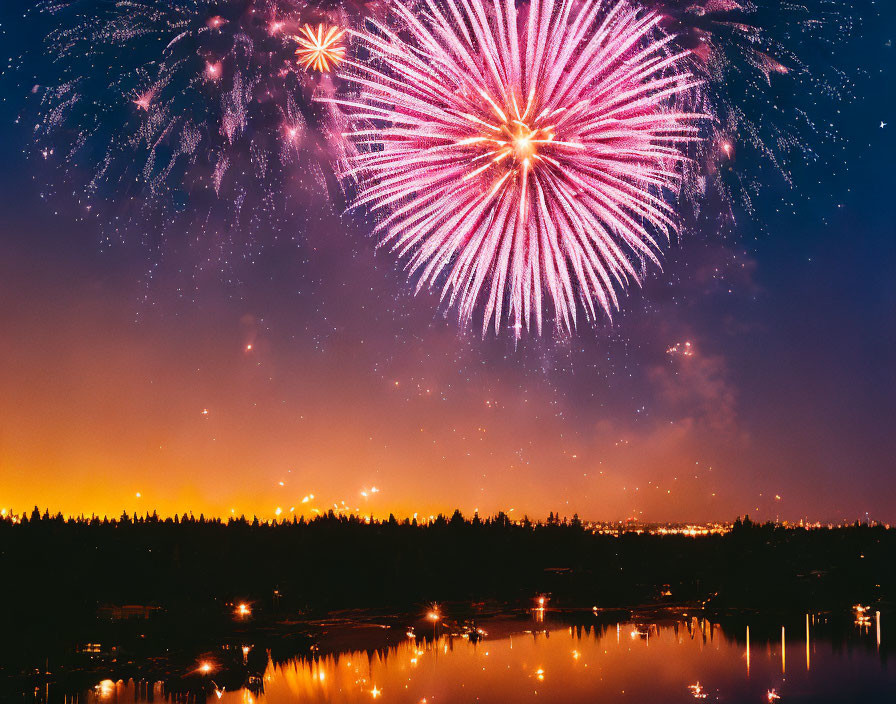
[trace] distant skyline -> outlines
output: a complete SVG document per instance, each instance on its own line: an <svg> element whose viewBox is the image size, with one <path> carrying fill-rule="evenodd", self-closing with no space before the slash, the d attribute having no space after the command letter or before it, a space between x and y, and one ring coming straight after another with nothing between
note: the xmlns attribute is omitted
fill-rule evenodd
<svg viewBox="0 0 896 704"><path fill-rule="evenodd" d="M820 164L791 164L792 187L770 180L754 201L755 215L736 209L736 227L721 233L711 210L671 248L663 265L627 296L614 323L582 324L570 339L482 336L441 313L436 294L411 295L403 272L375 246L364 218L312 201L307 219L270 236L278 241L260 250L221 255L225 239L236 234L228 221L193 224L153 252L140 245L142 232L117 231L118 240L104 241L100 219L63 188L49 189L54 164L29 156L31 133L24 111L30 75L5 75L0 86L0 508L117 516L123 511L272 517L345 507L379 517L461 512L545 518L550 511L589 520L726 521L747 513L755 520L896 520L896 206L894 182L893 6L858 4L863 26L840 50L841 65L853 75L854 97L819 109L816 119L838 137L819 137ZM0 39L10 58L40 39L6 3L0 10ZM803 109L797 94L788 110ZM747 156L733 167L751 168Z"/></svg>

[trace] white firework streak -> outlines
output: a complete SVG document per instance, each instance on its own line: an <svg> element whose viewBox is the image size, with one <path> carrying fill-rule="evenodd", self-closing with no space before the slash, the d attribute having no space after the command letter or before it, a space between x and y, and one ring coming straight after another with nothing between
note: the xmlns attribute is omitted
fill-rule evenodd
<svg viewBox="0 0 896 704"><path fill-rule="evenodd" d="M359 182L354 208L364 206L382 216L375 231L406 265L417 286L439 286L443 302L456 307L462 323L468 323L481 302L484 335L492 322L497 334L505 317L519 338L522 329L542 331L544 313L550 305L558 333L569 333L575 328L579 304L590 321L619 307L617 291L640 279L645 259L659 264L660 243L677 231L676 205L689 164L688 149L700 140L702 114L685 106L698 104L699 81L687 71L687 54L670 50L672 36L660 32L656 14L637 10L626 2L533 0L528 12L517 11L513 0L425 0L413 8L394 1L391 17L351 33L365 60L345 59L342 75L356 90L332 99L353 125L347 135L358 147L342 174Z"/></svg>

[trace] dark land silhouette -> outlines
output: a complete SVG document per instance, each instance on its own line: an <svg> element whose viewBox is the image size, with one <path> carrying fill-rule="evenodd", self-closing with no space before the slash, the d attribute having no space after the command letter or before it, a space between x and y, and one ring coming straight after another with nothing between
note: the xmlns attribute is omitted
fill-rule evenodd
<svg viewBox="0 0 896 704"><path fill-rule="evenodd" d="M344 618L364 612L392 620L398 637L403 637L409 621L421 620L421 638L426 634L425 613L435 601L454 614L457 626L503 608L532 608L538 595L545 595L551 608L581 609L590 619L619 609L682 606L708 617L735 619L745 610L786 613L841 611L859 602L889 613L896 593L896 530L861 524L828 529L786 527L738 519L727 533L693 536L630 532L598 533L576 519L512 522L505 516L466 519L459 513L424 524L328 514L309 521L296 518L271 523L258 520L138 517L67 519L36 510L20 520L0 519L0 632L15 635L0 641L0 678L46 677L48 672L93 676L84 644L115 644L119 676L134 676L126 663L145 663L165 652L164 664L141 676L163 679L186 668L202 650L251 639L273 653L309 653L320 630L311 623L345 609ZM192 687L190 677L175 678L173 686Z"/></svg>
<svg viewBox="0 0 896 704"><path fill-rule="evenodd" d="M76 519L35 511L18 522L0 519L0 583L7 616L32 618L94 615L102 605L134 605L203 611L237 600L253 603L258 614L269 610L322 612L344 608L399 607L431 601L530 599L535 593L551 593L553 602L606 607L666 602L706 604L717 607L753 607L820 608L891 599L896 591L896 530L862 524L833 528L798 528L738 519L728 533L696 536L639 533L622 529L614 535L595 533L576 518L513 522L505 516L465 519L459 512L424 523L327 514L310 520L295 518L274 522L185 516L163 519L156 516Z"/></svg>

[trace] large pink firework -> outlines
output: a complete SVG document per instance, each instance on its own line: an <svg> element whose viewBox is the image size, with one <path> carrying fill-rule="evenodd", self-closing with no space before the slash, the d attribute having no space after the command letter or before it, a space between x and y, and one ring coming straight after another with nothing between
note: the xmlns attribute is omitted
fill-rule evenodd
<svg viewBox="0 0 896 704"><path fill-rule="evenodd" d="M517 9L513 0L424 0L412 8L395 1L387 21L370 21L366 32L354 32L355 53L365 60L345 59L343 76L356 90L335 100L352 126L347 134L358 147L343 174L358 181L357 205L379 213L378 236L405 262L418 287L437 286L444 300L468 323L481 305L484 334L492 322L497 333L504 320L517 331L543 328L543 318L551 315L559 332L575 328L579 307L591 320L618 307L617 290L641 278L645 260L657 262L661 244L678 228L675 205L682 189L689 146L698 141L697 82L687 71L686 55L670 50L672 37L658 29L659 17L622 1L533 0L527 11Z"/></svg>

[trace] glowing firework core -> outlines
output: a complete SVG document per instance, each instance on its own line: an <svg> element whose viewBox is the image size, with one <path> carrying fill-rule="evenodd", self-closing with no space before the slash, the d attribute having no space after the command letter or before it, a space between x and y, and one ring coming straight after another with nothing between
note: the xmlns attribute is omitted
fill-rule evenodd
<svg viewBox="0 0 896 704"><path fill-rule="evenodd" d="M536 139L539 135L539 129L532 130L529 126L524 123L520 122L516 134L511 136L514 154L518 162L528 166L531 160L536 158L536 150L535 143L549 141L553 138L552 134L546 135L548 139L542 140Z"/></svg>
<svg viewBox="0 0 896 704"><path fill-rule="evenodd" d="M345 47L339 42L345 31L335 26L318 25L316 30L307 24L301 29L302 35L295 38L299 44L296 54L299 62L306 70L310 68L320 72L327 72L336 67L345 57Z"/></svg>
<svg viewBox="0 0 896 704"><path fill-rule="evenodd" d="M546 160L556 165L556 159L550 157L552 150L583 149L579 143L555 141L554 124L542 124L546 119L561 111L544 111L538 116L531 116L533 96L531 92L522 114L516 99L512 98L509 106L502 110L490 96L482 92L483 98L497 119L498 126L473 117L470 125L476 136L458 142L458 146L479 145L486 150L473 161L487 159L486 163L464 176L465 181L493 168L497 169L498 177L493 186L495 191L501 188L509 177L513 177L513 184L519 191L521 218L527 214L526 199L528 188L528 172L534 168L538 162Z"/></svg>

